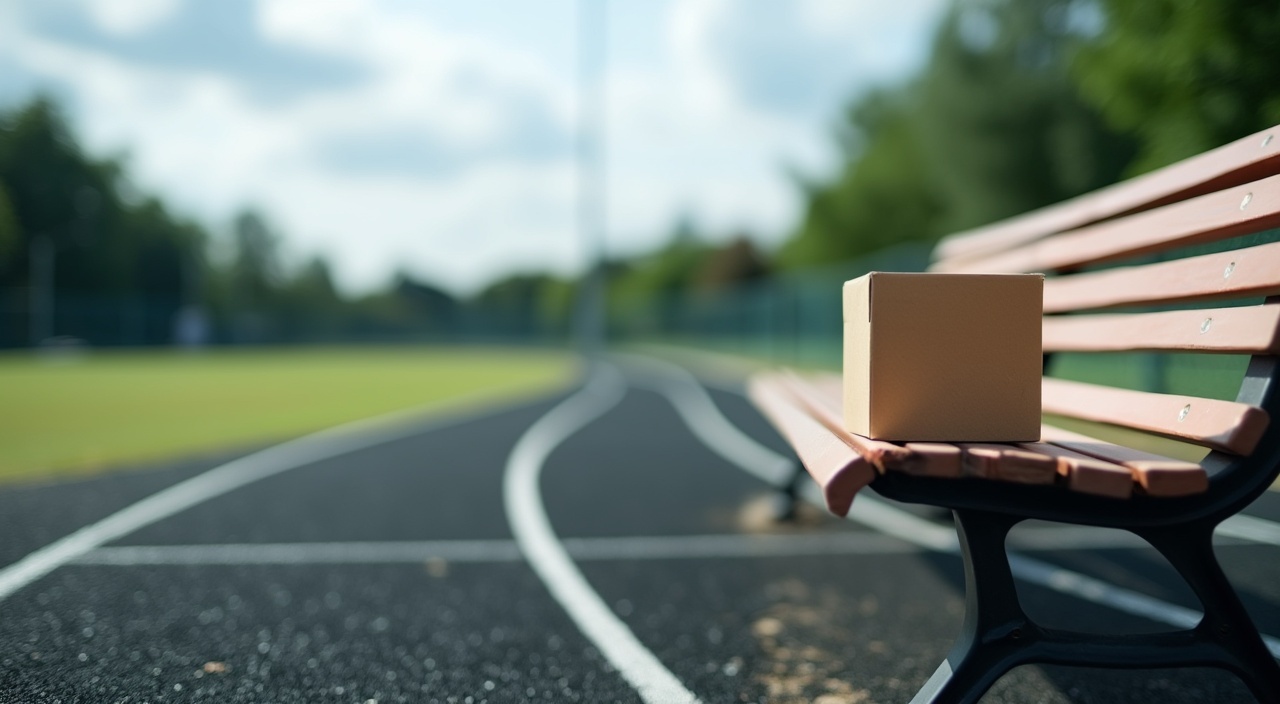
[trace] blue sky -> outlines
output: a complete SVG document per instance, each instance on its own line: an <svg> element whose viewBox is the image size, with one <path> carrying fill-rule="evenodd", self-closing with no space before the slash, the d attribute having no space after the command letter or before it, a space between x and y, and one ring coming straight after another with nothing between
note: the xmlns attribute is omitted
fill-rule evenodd
<svg viewBox="0 0 1280 704"><path fill-rule="evenodd" d="M577 0L6 0L0 3L0 106L14 106L40 90L61 98L76 129L94 153L125 154L137 181L218 232L242 205L260 206L283 233L291 262L319 252L328 255L345 290L373 289L399 268L465 293L507 272L546 269L567 273L580 269L584 255L575 226L574 136L577 129ZM840 107L861 88L907 75L921 62L946 0L599 0L609 5L606 81L606 241L611 253L631 253L655 247L682 216L720 237L748 231L767 247L778 243L798 216L799 194L787 170L818 174L833 168L831 126Z"/></svg>

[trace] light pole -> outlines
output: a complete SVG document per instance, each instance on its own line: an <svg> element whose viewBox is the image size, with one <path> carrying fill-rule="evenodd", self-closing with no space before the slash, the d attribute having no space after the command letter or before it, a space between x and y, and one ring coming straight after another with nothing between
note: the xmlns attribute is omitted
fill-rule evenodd
<svg viewBox="0 0 1280 704"><path fill-rule="evenodd" d="M47 232L33 236L29 249L30 282L29 325L30 345L35 348L55 334L55 270L59 244ZM91 220L101 208L101 197L97 190L85 185L77 191L73 200L74 220L64 226L63 249L76 245L86 245L92 240Z"/></svg>
<svg viewBox="0 0 1280 704"><path fill-rule="evenodd" d="M596 356L602 351L606 337L604 247L607 208L606 201L604 128L606 114L605 61L607 54L608 0L579 0L578 11L579 121L577 139L577 154L578 198L577 227L586 258L586 264L577 301L577 338L579 347L586 356Z"/></svg>

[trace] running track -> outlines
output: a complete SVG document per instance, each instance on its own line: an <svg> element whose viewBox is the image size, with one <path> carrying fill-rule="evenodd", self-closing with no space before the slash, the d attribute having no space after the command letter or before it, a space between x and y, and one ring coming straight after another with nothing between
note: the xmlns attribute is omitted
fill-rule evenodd
<svg viewBox="0 0 1280 704"><path fill-rule="evenodd" d="M963 597L960 565L946 514L860 496L849 522L809 510L798 526L779 528L766 521L770 486L784 474L790 456L777 436L733 387L708 386L670 364L628 356L597 367L566 394L448 417L403 415L367 422L268 448L76 482L0 489L0 702L604 702L817 702L827 704L906 701L940 662L960 624ZM1196 620L1195 599L1154 553L1117 532L1034 524L1011 538L1022 594L1032 615L1051 625L1098 630L1167 628ZM1231 676L1210 670L1132 672L1026 667L1003 679L984 702L1251 702ZM1280 499L1269 494L1219 534L1224 565L1264 632L1280 637Z"/></svg>

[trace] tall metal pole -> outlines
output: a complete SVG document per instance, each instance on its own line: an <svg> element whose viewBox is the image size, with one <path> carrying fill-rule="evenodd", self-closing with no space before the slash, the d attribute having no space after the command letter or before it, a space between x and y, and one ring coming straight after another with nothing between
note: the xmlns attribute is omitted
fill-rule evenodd
<svg viewBox="0 0 1280 704"><path fill-rule="evenodd" d="M595 356L602 351L606 337L604 247L607 208L606 203L604 124L606 115L605 70L607 51L607 0L579 0L578 17L579 119L577 148L578 202L577 225L586 261L577 303L577 343L586 356Z"/></svg>

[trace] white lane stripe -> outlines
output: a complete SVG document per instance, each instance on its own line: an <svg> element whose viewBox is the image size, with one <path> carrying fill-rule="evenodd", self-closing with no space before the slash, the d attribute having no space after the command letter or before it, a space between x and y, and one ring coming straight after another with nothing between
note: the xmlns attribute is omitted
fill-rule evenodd
<svg viewBox="0 0 1280 704"><path fill-rule="evenodd" d="M447 540L427 541L165 545L100 547L78 558L73 564L102 566L181 565L204 565L417 564L437 560L471 563L523 561L523 556L514 540ZM576 561L695 559L717 559L840 555L890 554L919 551L920 547L891 537L872 533L832 534L833 533L794 535L745 535L741 534L572 538L561 541L566 551Z"/></svg>
<svg viewBox="0 0 1280 704"><path fill-rule="evenodd" d="M1018 554L1007 550L1012 573L1018 579L1124 612L1182 628L1199 623L1202 613ZM861 523L873 529L939 552L959 552L958 539L952 529L940 526L869 496L864 492L855 501L847 519ZM820 506L824 505L817 486L810 482L800 491L806 499ZM1264 634L1263 639L1273 656L1280 658L1280 639ZM690 375L691 382L710 400L698 381ZM756 448L772 452L755 441L742 436ZM691 425L690 429L701 438L696 427ZM732 456L722 455L726 460L733 461ZM674 405L678 397L669 396ZM707 443L714 451L717 446Z"/></svg>
<svg viewBox="0 0 1280 704"><path fill-rule="evenodd" d="M1012 573L1024 581L1068 595L1081 596L1094 603L1103 604L1124 612L1185 629L1193 628L1201 621L1203 614L1196 610L1167 602L1090 577L1038 560L1014 553L1009 553L1008 558ZM1280 643L1276 639L1263 636L1274 656Z"/></svg>
<svg viewBox="0 0 1280 704"><path fill-rule="evenodd" d="M466 563L523 561L523 556L514 540L443 540L435 541L373 541L110 546L96 548L74 560L71 564L102 566L380 564L415 564L438 560ZM762 558L778 557L841 556L914 553L925 549L922 545L880 533L848 533L770 534L729 534L566 538L560 542L575 561ZM1122 549L1145 547L1146 543L1124 532L1098 530L1060 533L1051 529L1011 534L1009 542L1023 548L1039 550Z"/></svg>
<svg viewBox="0 0 1280 704"><path fill-rule="evenodd" d="M647 704L692 704L699 701L635 636L591 587L557 538L546 515L540 493L539 478L543 463L560 443L620 402L626 391L625 382L616 370L601 366L597 368L586 386L540 419L520 438L508 460L504 480L504 498L507 516L516 540L529 563L570 617Z"/></svg>
<svg viewBox="0 0 1280 704"><path fill-rule="evenodd" d="M643 559L706 559L875 554L887 554L918 551L915 546L888 536L827 533L800 535L702 535L600 539L567 539L563 541L568 553L580 560Z"/></svg>
<svg viewBox="0 0 1280 704"><path fill-rule="evenodd" d="M711 449L734 464L772 485L782 485L791 479L794 467L793 461L756 442L725 418L694 376L682 367L652 358L635 355L615 355L625 359L630 366L646 367L658 374L633 377L633 381L666 395L687 426Z"/></svg>
<svg viewBox="0 0 1280 704"><path fill-rule="evenodd" d="M1265 544L1280 546L1280 523L1244 514L1238 514L1220 523L1215 532L1215 536L1223 536L1237 538Z"/></svg>
<svg viewBox="0 0 1280 704"><path fill-rule="evenodd" d="M407 409L334 427L262 450L216 467L153 494L30 554L0 571L0 600L54 570L105 544L199 504L261 479L298 467L424 432L458 425L515 405L508 402L498 406L480 406L476 399L464 402L471 406L460 412L458 406Z"/></svg>
<svg viewBox="0 0 1280 704"><path fill-rule="evenodd" d="M510 540L460 540L452 541L355 542L315 543L237 544L130 546L101 547L82 556L73 564L114 566L169 565L256 565L367 564L423 563L434 560L453 562L499 562L520 561L522 557L515 542Z"/></svg>

